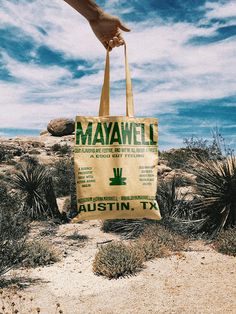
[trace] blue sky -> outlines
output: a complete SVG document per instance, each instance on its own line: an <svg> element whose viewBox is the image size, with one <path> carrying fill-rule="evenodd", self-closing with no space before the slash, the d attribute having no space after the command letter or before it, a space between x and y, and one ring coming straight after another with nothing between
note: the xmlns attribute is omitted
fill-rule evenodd
<svg viewBox="0 0 236 314"><path fill-rule="evenodd" d="M231 147L236 147L236 0L221 1L189 0L129 0L100 0L96 2L108 13L119 16L133 31L124 34L128 47L128 52L132 75L136 116L155 116L159 118L160 128L159 140L161 149L181 146L184 138L193 135L210 139L212 130L217 126ZM4 128L29 129L28 134L35 129L45 129L49 120L58 117L73 117L77 114L82 115L97 115L103 74L105 50L93 34L87 21L62 0L0 0L0 135ZM111 75L112 99L111 97L112 115L123 115L125 107L123 52L120 48L112 51L111 56L112 68Z"/></svg>

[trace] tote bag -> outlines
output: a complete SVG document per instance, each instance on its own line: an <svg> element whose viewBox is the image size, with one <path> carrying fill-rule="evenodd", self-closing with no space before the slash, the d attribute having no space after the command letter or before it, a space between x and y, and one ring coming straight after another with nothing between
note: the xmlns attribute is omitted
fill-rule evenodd
<svg viewBox="0 0 236 314"><path fill-rule="evenodd" d="M104 81L100 102L99 117L83 116L76 116L75 148L74 152L77 201L78 214L73 220L73 222L92 219L132 219L137 218L160 219L160 212L156 200L157 178L158 154L157 139L158 141L158 122L156 118L138 118L134 117L134 109L131 80L128 64L126 46L124 47L126 82L126 116L109 116L110 98L110 74L109 51L107 51L105 68Z"/></svg>

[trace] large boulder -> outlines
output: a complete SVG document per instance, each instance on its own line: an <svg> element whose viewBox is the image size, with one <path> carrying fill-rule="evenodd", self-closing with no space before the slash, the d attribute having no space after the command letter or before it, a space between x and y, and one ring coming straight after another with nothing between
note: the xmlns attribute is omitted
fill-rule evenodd
<svg viewBox="0 0 236 314"><path fill-rule="evenodd" d="M75 128L75 124L74 120L65 118L57 118L59 119L54 119L49 122L47 128L48 132L54 136L61 136L70 135L74 132Z"/></svg>

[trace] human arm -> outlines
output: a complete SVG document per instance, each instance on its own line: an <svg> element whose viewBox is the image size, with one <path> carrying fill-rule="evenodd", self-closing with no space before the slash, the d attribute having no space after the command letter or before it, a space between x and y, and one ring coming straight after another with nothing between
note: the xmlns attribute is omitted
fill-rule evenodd
<svg viewBox="0 0 236 314"><path fill-rule="evenodd" d="M124 40L121 35L120 29L127 32L130 31L116 16L112 16L106 13L92 0L63 0L66 2L81 14L88 20L93 31L97 37L107 50L108 46L111 49L119 46L124 44Z"/></svg>

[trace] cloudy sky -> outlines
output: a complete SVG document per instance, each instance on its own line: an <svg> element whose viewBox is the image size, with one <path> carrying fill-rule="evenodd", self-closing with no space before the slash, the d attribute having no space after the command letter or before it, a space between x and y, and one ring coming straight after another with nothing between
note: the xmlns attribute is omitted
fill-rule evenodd
<svg viewBox="0 0 236 314"><path fill-rule="evenodd" d="M159 118L160 132L160 149L182 146L183 139L194 135L200 137L209 138L213 128L218 127L230 146L236 148L236 0L211 1L199 0L100 0L96 2L110 14L117 15L131 28L132 32L124 34L127 43L133 83L136 116L155 116ZM73 117L77 114L82 115L97 115L104 68L105 50L91 30L87 21L62 0L0 0L0 134L7 133L9 128L37 130L45 129L49 120L58 117ZM119 48L112 51L111 56L112 67L111 76L112 96L111 100L112 114L123 115L125 107L124 84L123 49Z"/></svg>

